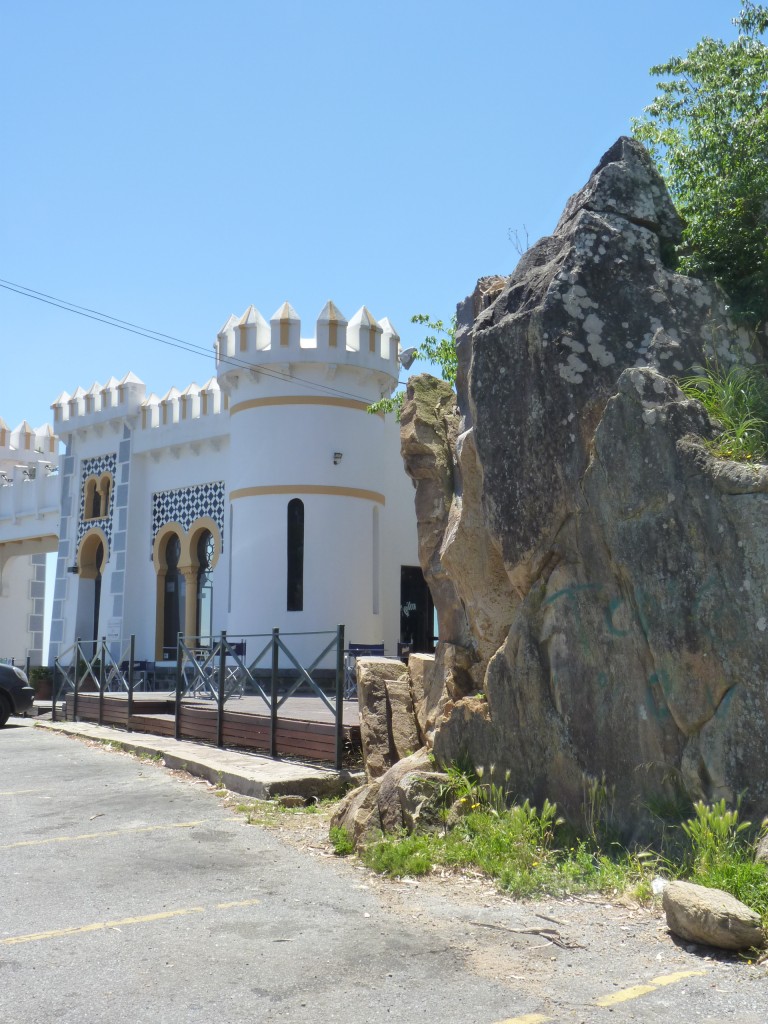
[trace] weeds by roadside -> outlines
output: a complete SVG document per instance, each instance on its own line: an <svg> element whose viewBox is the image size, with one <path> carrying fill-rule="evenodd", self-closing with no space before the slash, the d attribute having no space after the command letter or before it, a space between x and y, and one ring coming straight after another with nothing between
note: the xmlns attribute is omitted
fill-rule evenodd
<svg viewBox="0 0 768 1024"><path fill-rule="evenodd" d="M506 777L502 783L494 782L494 769L475 771L468 765L453 765L447 771L447 781L436 786L435 798L446 810L438 829L380 836L357 852L362 863L374 871L392 877L420 876L439 870L484 874L509 894L520 898L554 897L592 893L627 897L643 903L652 899L654 877L681 878L728 891L757 911L768 925L768 866L754 861L755 841L768 830L739 820L739 810L727 810L724 800L712 806L697 803L689 820L666 823L658 849L628 849L612 838L613 795L604 778L584 780L584 831L580 836L558 815L556 805L546 800L539 810L528 801L511 804ZM305 806L284 806L275 800L245 800L230 793L227 803L250 824L300 834L313 819L312 834L330 823L335 799L313 801ZM344 827L334 827L325 833L336 856L354 854L353 841Z"/></svg>
<svg viewBox="0 0 768 1024"><path fill-rule="evenodd" d="M750 822L739 821L739 809L728 810L723 799L710 807L700 802L694 806L695 816L680 825L690 844L682 871L689 880L702 885L727 891L760 914L764 922L768 923L768 866L754 861L755 831ZM764 822L759 834L764 835L767 829Z"/></svg>
<svg viewBox="0 0 768 1024"><path fill-rule="evenodd" d="M714 805L695 804L693 817L668 826L657 849L629 849L611 839L612 796L603 779L585 781L585 834L579 835L558 816L556 806L546 800L539 811L527 801L507 807L503 787L482 781L483 773L455 765L447 771L448 781L438 788L435 798L467 809L453 818L449 829L447 818L442 829L382 836L359 851L362 862L376 872L396 877L424 875L438 869L480 872L495 880L500 888L519 898L597 893L628 896L644 903L651 898L654 877L680 878L729 892L753 909L768 923L768 866L754 861L756 841L767 832L739 819L739 809L727 810L724 800ZM331 840L338 855L351 850L351 841L336 828Z"/></svg>
<svg viewBox="0 0 768 1024"><path fill-rule="evenodd" d="M650 858L614 847L605 853L586 840L575 839L555 816L556 807L548 803L541 814L526 802L500 814L484 809L473 810L449 832L386 836L366 847L361 854L363 862L373 870L393 876L426 874L438 867L460 870L475 869L496 880L501 888L518 897L556 896L590 892L617 894L626 892L638 899L648 899L655 868Z"/></svg>
<svg viewBox="0 0 768 1024"><path fill-rule="evenodd" d="M346 856L354 853L354 845L350 836L345 828L336 826L338 827L331 827L329 833L329 837L335 853L339 856Z"/></svg>
<svg viewBox="0 0 768 1024"><path fill-rule="evenodd" d="M227 803L237 813L244 817L246 824L267 827L282 827L294 822L300 825L301 821L308 816L313 817L329 818L336 801L330 798L312 799L309 803L299 806L284 806L276 800L244 799L234 794L227 794Z"/></svg>

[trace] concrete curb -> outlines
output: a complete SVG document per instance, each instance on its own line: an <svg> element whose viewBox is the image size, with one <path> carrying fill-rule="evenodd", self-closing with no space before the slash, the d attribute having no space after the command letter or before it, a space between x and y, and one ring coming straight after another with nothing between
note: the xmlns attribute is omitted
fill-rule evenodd
<svg viewBox="0 0 768 1024"><path fill-rule="evenodd" d="M166 767L185 771L215 784L221 784L232 792L264 800L284 795L296 795L306 798L340 796L351 786L362 783L361 773L330 769L288 761L275 760L259 755L212 747L186 740L178 741L143 733L131 732L83 722L54 722L31 719L27 722L37 728L117 746L122 750L152 757L160 756Z"/></svg>

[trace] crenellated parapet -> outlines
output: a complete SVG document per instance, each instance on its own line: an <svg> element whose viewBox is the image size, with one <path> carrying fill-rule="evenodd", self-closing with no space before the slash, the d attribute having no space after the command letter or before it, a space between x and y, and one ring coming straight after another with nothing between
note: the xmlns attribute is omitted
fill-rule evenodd
<svg viewBox="0 0 768 1024"><path fill-rule="evenodd" d="M302 337L300 317L289 302L283 303L268 322L252 304L240 318L231 315L219 332L215 344L217 371L219 376L245 368L258 368L276 364L332 364L336 367L343 365L376 372L397 381L399 370L399 336L387 318L378 321L364 305L348 320L333 302L329 301L317 317L313 337Z"/></svg>
<svg viewBox="0 0 768 1024"><path fill-rule="evenodd" d="M40 537L54 528L43 524L43 517L55 518L58 508L59 486L58 465L59 440L49 423L33 429L25 420L12 430L0 418L0 545L10 541L17 543ZM39 548L25 549L29 553L35 553Z"/></svg>
<svg viewBox="0 0 768 1024"><path fill-rule="evenodd" d="M364 305L348 320L331 300L318 315L313 337L302 337L300 316L287 301L267 321L253 304L239 317L231 316L218 333L215 346L217 374L201 385L190 384L182 390L174 386L164 394L148 393L145 384L133 374L61 394L52 405L55 430L62 435L92 430L98 434L102 425L117 430L122 419L130 418L138 451L210 441L218 443L230 431L229 410L242 411L244 401L250 409L281 398L300 398L304 405L322 397L325 406L366 408L367 404L391 393L397 384L399 369L399 336L387 318L377 320ZM24 434L20 446L38 444ZM47 436L41 441L48 446L52 443Z"/></svg>
<svg viewBox="0 0 768 1024"><path fill-rule="evenodd" d="M0 463L6 464L43 462L55 464L58 458L58 438L49 423L33 429L25 420L12 430L0 417Z"/></svg>
<svg viewBox="0 0 768 1024"><path fill-rule="evenodd" d="M153 393L141 402L140 430L148 430L197 421L203 421L219 415L227 409L227 398L222 392L217 379L213 377L201 386L194 383L181 391L174 387L161 397Z"/></svg>
<svg viewBox="0 0 768 1024"><path fill-rule="evenodd" d="M113 377L103 385L95 381L88 390L78 387L72 395L63 391L52 405L55 426L60 430L67 431L91 425L95 423L135 414L146 394L146 388L143 382L132 373L128 373L120 381Z"/></svg>

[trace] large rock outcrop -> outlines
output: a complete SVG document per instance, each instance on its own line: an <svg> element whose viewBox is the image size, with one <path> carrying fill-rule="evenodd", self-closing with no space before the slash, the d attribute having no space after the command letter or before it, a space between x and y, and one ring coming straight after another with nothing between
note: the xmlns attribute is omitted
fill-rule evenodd
<svg viewBox="0 0 768 1024"><path fill-rule="evenodd" d="M574 820L599 781L625 833L644 831L648 809L684 799L732 799L746 790L746 811L768 814L766 651L768 615L763 604L768 575L768 467L743 467L711 457L703 442L715 431L700 405L685 398L671 378L707 361L755 363L749 334L729 321L724 297L714 285L675 274L671 259L681 226L663 183L641 145L621 138L602 159L586 186L569 201L554 233L527 252L509 279L486 278L459 309L458 424L454 412L441 428L427 383L413 382L403 416L406 432L426 439L423 420L440 443L439 451L403 445L406 467L417 483L416 508L438 508L422 491L431 461L441 464L439 515L432 516L421 565L451 598L450 626L444 631L437 598L441 637L466 651L474 693L452 690L440 644L429 699L427 735L442 763L466 754L476 763L510 771L510 787L522 797L555 799Z"/></svg>

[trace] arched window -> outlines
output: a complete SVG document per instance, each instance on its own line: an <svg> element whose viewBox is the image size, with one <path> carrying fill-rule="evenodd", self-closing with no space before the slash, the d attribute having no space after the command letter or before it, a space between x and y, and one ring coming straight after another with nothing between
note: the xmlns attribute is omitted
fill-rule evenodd
<svg viewBox="0 0 768 1024"><path fill-rule="evenodd" d="M93 477L89 477L85 482L84 487L83 518L87 520L98 518L100 510L100 498L97 488L97 480Z"/></svg>
<svg viewBox="0 0 768 1024"><path fill-rule="evenodd" d="M304 531L304 503L299 499L293 499L288 503L287 512L287 611L303 611Z"/></svg>
<svg viewBox="0 0 768 1024"><path fill-rule="evenodd" d="M179 570L179 562L181 554L181 542L177 533L170 533L161 552L161 564L164 563L165 571L163 585L163 654L171 660L175 660L177 647L178 634L183 630L185 598L185 578Z"/></svg>
<svg viewBox="0 0 768 1024"><path fill-rule="evenodd" d="M77 634L84 640L93 640L94 644L98 641L102 584L102 577L108 556L107 541L102 529L96 528L88 531L81 541L77 553L78 582L77 589L76 624Z"/></svg>
<svg viewBox="0 0 768 1024"><path fill-rule="evenodd" d="M104 473L99 481L98 490L98 497L100 505L100 509L98 514L102 517L107 517L109 514L110 492L112 483L112 479L110 473Z"/></svg>
<svg viewBox="0 0 768 1024"><path fill-rule="evenodd" d="M167 522L157 533L153 548L153 558L157 579L155 659L174 661L177 651L178 634L182 633L187 644L204 647L210 646L213 634L213 595L212 578L222 547L220 531L214 520L205 516L192 523L187 531L179 522Z"/></svg>
<svg viewBox="0 0 768 1024"><path fill-rule="evenodd" d="M87 478L84 484L83 513L83 520L90 520L107 518L109 514L110 495L112 484L112 477L110 473L105 473L98 479L93 476Z"/></svg>
<svg viewBox="0 0 768 1024"><path fill-rule="evenodd" d="M213 591L212 582L212 569L215 551L215 541L212 533L207 529L200 533L197 543L197 594L196 617L196 636L201 647L211 646L212 636Z"/></svg>

